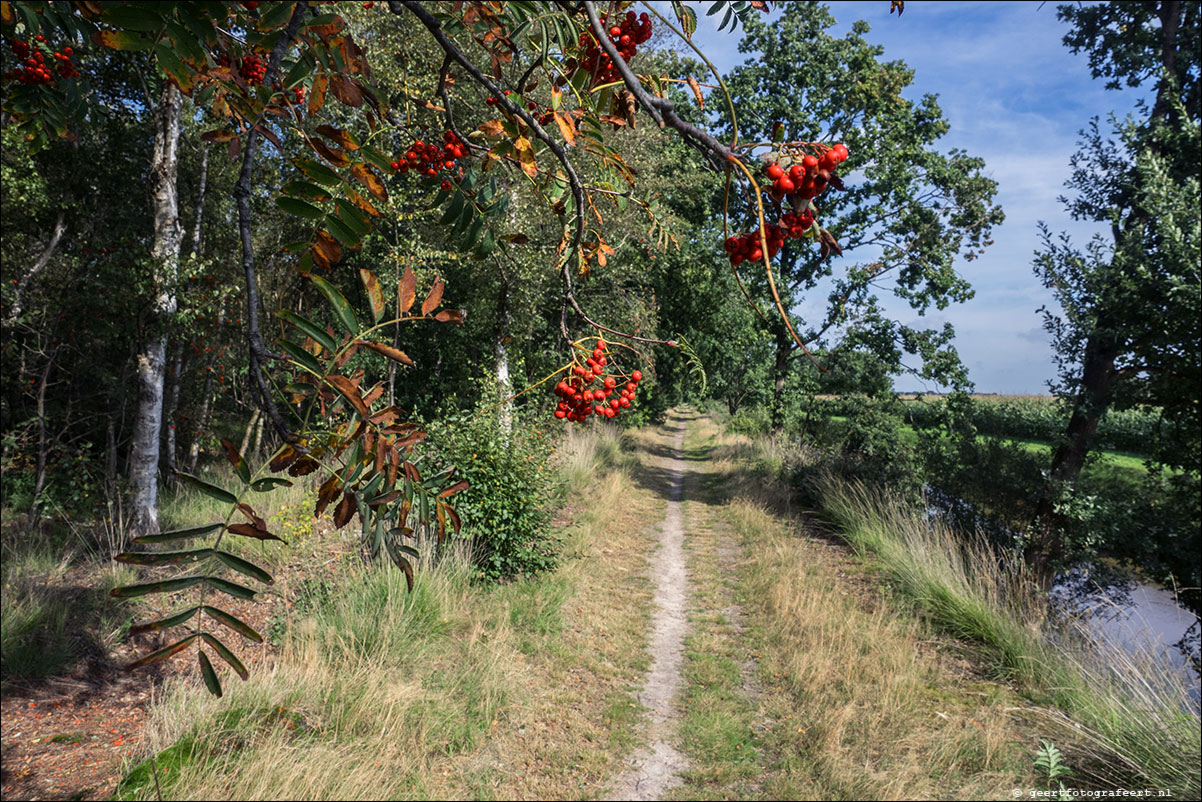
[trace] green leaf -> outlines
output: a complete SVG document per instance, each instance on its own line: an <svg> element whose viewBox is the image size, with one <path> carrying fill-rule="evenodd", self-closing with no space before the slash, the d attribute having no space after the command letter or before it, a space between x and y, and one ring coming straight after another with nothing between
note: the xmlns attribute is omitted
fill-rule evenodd
<svg viewBox="0 0 1202 802"><path fill-rule="evenodd" d="M292 160L293 165L311 180L323 185L332 187L341 184L342 180L334 171L315 161L298 157Z"/></svg>
<svg viewBox="0 0 1202 802"><path fill-rule="evenodd" d="M328 351L331 355L337 351L337 345L333 338L324 330L306 318L290 311L285 310L278 313L280 317L298 328Z"/></svg>
<svg viewBox="0 0 1202 802"><path fill-rule="evenodd" d="M191 587L205 580L204 576L190 576L142 584L118 587L111 590L110 595L117 598L131 598L156 593L168 593L173 592Z"/></svg>
<svg viewBox="0 0 1202 802"><path fill-rule="evenodd" d="M324 370L316 358L310 353L300 346L286 339L280 338L276 342L296 363L317 374L324 374Z"/></svg>
<svg viewBox="0 0 1202 802"><path fill-rule="evenodd" d="M251 484L251 488L258 492L268 492L279 486L290 487L294 484L289 480L276 477L267 477L255 481Z"/></svg>
<svg viewBox="0 0 1202 802"><path fill-rule="evenodd" d="M219 680L207 656L203 650L198 650L198 656L202 674L208 691L213 695L220 698L223 694Z"/></svg>
<svg viewBox="0 0 1202 802"><path fill-rule="evenodd" d="M205 642L209 644L234 670L244 681L248 678L249 673L238 658L219 640L214 636L208 633L203 633L201 636Z"/></svg>
<svg viewBox="0 0 1202 802"><path fill-rule="evenodd" d="M129 51L139 51L151 49L155 43L154 38L137 33L118 30L103 30L97 32L94 36L95 41L107 48L116 50Z"/></svg>
<svg viewBox="0 0 1202 802"><path fill-rule="evenodd" d="M281 188L281 192L288 195L320 202L326 201L330 199L330 194L328 190L315 184L305 181L294 181L286 184Z"/></svg>
<svg viewBox="0 0 1202 802"><path fill-rule="evenodd" d="M201 608L204 612L215 620L247 638L256 642L263 642L262 636L247 624L234 616L218 608L205 605Z"/></svg>
<svg viewBox="0 0 1202 802"><path fill-rule="evenodd" d="M463 210L464 202L464 197L460 194L456 193L445 211L439 221L439 225L446 225L457 219Z"/></svg>
<svg viewBox="0 0 1202 802"><path fill-rule="evenodd" d="M163 17L145 6L149 5L144 3L136 7L127 3L107 3L101 13L101 19L114 27L128 31L149 32L159 32L165 24Z"/></svg>
<svg viewBox="0 0 1202 802"><path fill-rule="evenodd" d="M168 658L182 650L191 644L199 636L196 634L192 634L181 640L168 646L155 651L125 666L126 671L142 667Z"/></svg>
<svg viewBox="0 0 1202 802"><path fill-rule="evenodd" d="M150 566L170 565L197 562L214 554L213 549L209 548L202 549L158 552L127 552L119 554L114 557L115 561L127 564Z"/></svg>
<svg viewBox="0 0 1202 802"><path fill-rule="evenodd" d="M315 65L315 60L307 53L300 58L289 68L282 85L286 89L291 89L302 83L306 77L312 73Z"/></svg>
<svg viewBox="0 0 1202 802"><path fill-rule="evenodd" d="M190 62L195 66L200 67L206 63L205 51L199 46L197 37L190 31L178 22L171 21L166 24L167 31L171 38L177 52L180 57Z"/></svg>
<svg viewBox="0 0 1202 802"><path fill-rule="evenodd" d="M360 327L353 310L347 300L336 288L323 278L310 274L310 278L330 303L343 326L351 336L356 336L360 332Z"/></svg>
<svg viewBox="0 0 1202 802"><path fill-rule="evenodd" d="M192 475L178 471L174 475L195 487L203 493L215 499L231 504L237 504L237 496L222 488L204 481Z"/></svg>
<svg viewBox="0 0 1202 802"><path fill-rule="evenodd" d="M238 572L256 579L265 584L273 584L273 577L264 570L246 560L224 551L214 551L214 555L220 561L232 569Z"/></svg>
<svg viewBox="0 0 1202 802"><path fill-rule="evenodd" d="M261 14L257 27L261 30L270 31L282 27L287 24L292 15L295 4L287 2L265 3L268 9Z"/></svg>
<svg viewBox="0 0 1202 802"><path fill-rule="evenodd" d="M370 220L365 212L351 202L342 198L338 198L334 201L337 208L339 219L356 234L360 236L367 234L371 228Z"/></svg>
<svg viewBox="0 0 1202 802"><path fill-rule="evenodd" d="M287 213L291 215L308 219L319 219L325 216L325 212L321 209L305 201L283 195L275 197L276 204Z"/></svg>
<svg viewBox="0 0 1202 802"><path fill-rule="evenodd" d="M215 589L237 598L249 600L253 599L257 591L243 585L229 581L219 577L209 576L201 577L206 583Z"/></svg>
<svg viewBox="0 0 1202 802"><path fill-rule="evenodd" d="M360 243L361 237L354 232L354 231L338 218L328 214L325 221L327 231L342 244L349 248L356 248Z"/></svg>
<svg viewBox="0 0 1202 802"><path fill-rule="evenodd" d="M138 544L145 544L165 542L198 537L208 534L221 528L222 523L214 523L201 526L173 530L150 535L146 535L134 538L132 542Z"/></svg>
<svg viewBox="0 0 1202 802"><path fill-rule="evenodd" d="M156 620L131 625L128 631L131 635L154 631L159 631L178 626L193 618L202 607L197 605L187 610Z"/></svg>
<svg viewBox="0 0 1202 802"><path fill-rule="evenodd" d="M168 75L174 79L178 85L190 91L191 83L191 71L183 63L173 48L164 43L158 43L154 45L155 57L161 69Z"/></svg>
<svg viewBox="0 0 1202 802"><path fill-rule="evenodd" d="M391 159L370 146L364 146L359 152L364 158L386 174L392 174Z"/></svg>

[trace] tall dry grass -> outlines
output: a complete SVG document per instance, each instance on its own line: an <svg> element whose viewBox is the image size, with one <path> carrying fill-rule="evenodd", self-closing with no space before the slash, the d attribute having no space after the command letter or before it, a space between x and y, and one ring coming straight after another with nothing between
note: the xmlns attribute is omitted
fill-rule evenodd
<svg viewBox="0 0 1202 802"><path fill-rule="evenodd" d="M761 714L770 725L761 741L773 769L762 779L765 798L837 799L994 798L1014 787L1032 787L1030 759L1016 740L1016 724L1006 710L1015 700L1003 686L977 680L958 661L945 659L921 620L881 600L877 585L858 576L843 550L814 535L796 514L795 491L785 477L805 462L806 456L782 442L717 435L709 421L697 422L708 448L708 497L742 546L736 582L748 633L758 659Z"/></svg>
<svg viewBox="0 0 1202 802"><path fill-rule="evenodd" d="M1015 555L999 555L980 536L966 535L878 491L815 471L811 489L823 512L835 522L842 537L863 556L872 558L912 601L943 629L981 648L1001 676L1012 683L1035 705L1028 711L1062 741L1066 753L1077 762L1078 779L1099 787L1150 785L1192 798L1202 793L1199 768L1202 744L1195 679L1161 662L1119 650L1102 655L1091 647L1082 624L1048 619L1045 598Z"/></svg>
<svg viewBox="0 0 1202 802"><path fill-rule="evenodd" d="M638 644L614 637L584 647L574 642L574 625L562 608L569 600L588 608L594 622L642 615L619 604L605 611L579 587L582 576L596 574L596 567L571 558L556 572L499 587L473 583L469 555L454 551L421 564L412 593L407 591L404 576L391 568L349 568L329 600L294 618L285 631L278 656L241 683L229 678L222 700L206 695L193 678L171 682L152 711L146 734L146 750L156 753L164 795L193 799L410 799L567 794L568 782L601 782L614 756L586 736L603 716L604 688L591 701L598 710L565 707L554 689L586 659L615 676L608 686L624 686ZM622 459L622 435L608 426L570 432L558 453L564 496L587 501L563 536L564 554L576 558L594 543L614 543L608 529L630 481L620 472L601 469ZM117 793L121 798L152 799L156 794L147 763L132 769ZM561 749L566 757L538 770L515 770L518 756L534 747L552 756ZM549 734L540 722L556 718L577 723L578 735Z"/></svg>

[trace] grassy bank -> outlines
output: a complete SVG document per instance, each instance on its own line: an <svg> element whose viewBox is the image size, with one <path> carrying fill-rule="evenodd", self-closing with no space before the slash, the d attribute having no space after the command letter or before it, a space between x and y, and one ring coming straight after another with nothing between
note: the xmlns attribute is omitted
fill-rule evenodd
<svg viewBox="0 0 1202 802"><path fill-rule="evenodd" d="M1202 752L1197 708L1190 697L1191 678L1158 667L1158 662L1119 652L1104 659L1090 649L1080 628L1048 620L1041 595L1023 569L1004 570L999 556L982 541L964 536L863 486L841 482L817 471L810 475L811 491L819 506L862 557L873 561L919 609L940 627L977 646L1002 677L1015 684L1053 730L1061 731L1082 779L1103 789L1144 784L1172 790L1174 797L1196 798L1202 792L1198 762Z"/></svg>
<svg viewBox="0 0 1202 802"><path fill-rule="evenodd" d="M154 711L144 744L156 757L163 794L175 798L307 798L312 799L573 797L596 794L633 742L636 707L630 690L643 668L648 596L642 574L646 559L639 537L644 516L655 516L656 499L633 486L631 463L620 454L632 445L607 426L568 438L558 456L568 514L562 517L563 567L533 578L496 586L473 582L465 554L451 554L421 567L412 594L399 571L346 565L324 600L288 617L277 656L261 665L246 683L230 682L223 700L198 691L195 678L170 684ZM149 763L134 766L118 791L122 798L155 798Z"/></svg>

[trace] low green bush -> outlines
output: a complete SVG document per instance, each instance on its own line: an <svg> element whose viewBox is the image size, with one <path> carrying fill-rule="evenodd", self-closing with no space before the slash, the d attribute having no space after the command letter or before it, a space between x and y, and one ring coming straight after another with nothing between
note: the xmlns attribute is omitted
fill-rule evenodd
<svg viewBox="0 0 1202 802"><path fill-rule="evenodd" d="M554 473L548 462L552 448L552 434L535 421L515 418L507 431L497 409L487 410L484 401L479 411L441 416L426 427L438 463L456 466L457 476L468 481L469 488L450 499L463 522L462 536L472 539L472 561L480 577L493 581L540 572L554 566L557 544L549 526L554 492Z"/></svg>

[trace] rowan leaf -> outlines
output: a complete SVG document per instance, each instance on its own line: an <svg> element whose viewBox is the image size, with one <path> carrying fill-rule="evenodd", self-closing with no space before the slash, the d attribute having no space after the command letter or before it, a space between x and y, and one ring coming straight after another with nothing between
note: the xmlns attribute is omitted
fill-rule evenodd
<svg viewBox="0 0 1202 802"><path fill-rule="evenodd" d="M214 554L213 548L202 548L190 550L154 552L126 552L116 555L113 559L118 562L134 565L155 566L184 564L197 562Z"/></svg>
<svg viewBox="0 0 1202 802"><path fill-rule="evenodd" d="M403 315L409 311L415 301L416 295L416 277L411 268L407 266L398 285L398 315Z"/></svg>
<svg viewBox="0 0 1202 802"><path fill-rule="evenodd" d="M160 619L138 623L130 626L127 634L134 635L148 632L165 630L185 623L195 616L197 612L201 610L203 606L197 606L165 617Z"/></svg>
<svg viewBox="0 0 1202 802"><path fill-rule="evenodd" d="M249 676L249 672L231 650L226 647L221 641L214 636L208 633L202 633L200 637L216 651L234 670L244 682Z"/></svg>
<svg viewBox="0 0 1202 802"><path fill-rule="evenodd" d="M295 326L325 349L331 354L337 351L337 345L333 338L329 336L325 330L306 318L288 310L284 310L278 313L281 318Z"/></svg>
<svg viewBox="0 0 1202 802"><path fill-rule="evenodd" d="M366 291L374 323L378 323L386 309L386 303L381 285L376 275L366 268L361 268L359 272L363 284Z"/></svg>
<svg viewBox="0 0 1202 802"><path fill-rule="evenodd" d="M364 341L366 340L357 340L356 343L361 346L365 347L399 363L409 366L415 366L414 362L409 356L399 349L383 343Z"/></svg>
<svg viewBox="0 0 1202 802"><path fill-rule="evenodd" d="M353 310L341 292L326 280L318 276L310 275L309 277L333 307L336 315L343 326L351 336L358 334L360 327Z"/></svg>
<svg viewBox="0 0 1202 802"><path fill-rule="evenodd" d="M207 656L203 650L198 650L198 657L203 678L207 688L211 694L219 698L223 696L223 693L220 682Z"/></svg>
<svg viewBox="0 0 1202 802"><path fill-rule="evenodd" d="M264 637L247 624L234 616L218 608L205 605L200 608L210 617L227 627L249 639L256 642L262 642Z"/></svg>
<svg viewBox="0 0 1202 802"><path fill-rule="evenodd" d="M124 670L131 670L143 667L168 658L188 647L199 636L196 634L192 634L175 643L155 651L137 660L126 665Z"/></svg>
<svg viewBox="0 0 1202 802"><path fill-rule="evenodd" d="M175 475L180 479L190 484L201 492L210 497L226 503L233 504L237 502L236 496L228 491L222 488L204 481L192 475L179 471L175 471Z"/></svg>
<svg viewBox="0 0 1202 802"><path fill-rule="evenodd" d="M223 524L216 523L195 527L185 528L136 537L132 542L138 544L145 544L167 542L175 540L188 539L206 535L221 528Z"/></svg>
<svg viewBox="0 0 1202 802"><path fill-rule="evenodd" d="M221 442L227 458L244 484L249 484L251 477L250 468L234 444L229 439L222 439Z"/></svg>
<svg viewBox="0 0 1202 802"><path fill-rule="evenodd" d="M444 283L441 277L437 277L427 297L423 302L421 309L422 316L427 316L432 310L436 308L441 301L444 290Z"/></svg>

